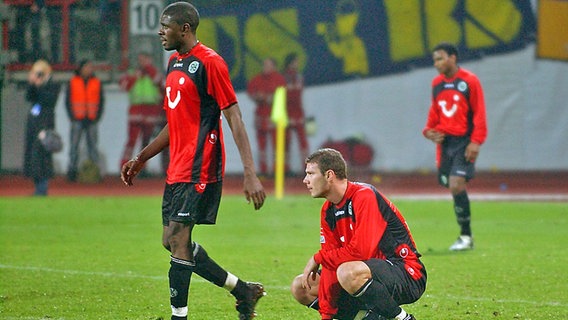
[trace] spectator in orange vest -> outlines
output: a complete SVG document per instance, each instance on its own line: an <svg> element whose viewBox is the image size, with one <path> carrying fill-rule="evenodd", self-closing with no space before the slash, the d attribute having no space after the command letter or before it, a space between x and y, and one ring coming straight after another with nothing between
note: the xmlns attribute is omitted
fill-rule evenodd
<svg viewBox="0 0 568 320"><path fill-rule="evenodd" d="M97 147L98 134L97 125L103 113L104 99L103 87L99 78L95 77L93 66L91 62L84 60L79 65L73 77L69 80L66 97L66 107L71 124L70 139L70 150L67 177L69 181L76 181L77 177L77 169L79 157L79 146L83 132L86 134L86 140L88 151L88 157L94 164L98 164L99 157Z"/></svg>

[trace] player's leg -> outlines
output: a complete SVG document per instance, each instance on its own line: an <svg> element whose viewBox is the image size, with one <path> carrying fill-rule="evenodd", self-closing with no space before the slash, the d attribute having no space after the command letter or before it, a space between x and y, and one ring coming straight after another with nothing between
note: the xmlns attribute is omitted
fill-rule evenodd
<svg viewBox="0 0 568 320"><path fill-rule="evenodd" d="M189 248L191 243L191 233L195 223L189 215L181 214L177 214L187 212L184 207L187 202L188 184L180 184L166 185L164 192L162 206L163 233L162 238L163 243L171 253L170 266L168 274L170 289L170 300L172 312L171 320L187 319L188 309L188 301L189 287L191 276L195 267L195 264L192 252Z"/></svg>
<svg viewBox="0 0 568 320"><path fill-rule="evenodd" d="M470 202L466 187L467 182L474 177L474 164L465 159L465 150L470 140L467 140L461 143L459 149L455 154L452 163L452 168L450 173L449 186L453 199L454 205L454 211L457 222L460 228L460 235L454 244L449 249L453 251L473 249L473 241L471 227L471 215Z"/></svg>
<svg viewBox="0 0 568 320"><path fill-rule="evenodd" d="M193 272L214 284L227 290L237 299L237 311L239 311L239 316L241 320L252 319L255 315L255 308L256 304L261 297L265 295L263 286L259 283L245 282L224 269L214 261L200 244L191 241L186 243L187 252L191 253L192 260L194 263ZM213 183L208 185L185 184L189 189L186 189L187 194L184 205L177 212L198 212L188 217L197 224L215 224L221 196L222 187L222 183ZM172 245L168 237L168 232L169 226L165 226L171 217L170 210L172 203L164 192L163 210L164 236L162 240L164 247L172 252L172 256L174 256Z"/></svg>
<svg viewBox="0 0 568 320"><path fill-rule="evenodd" d="M71 121L70 138L69 165L68 163L67 178L68 180L74 182L77 180L77 172L79 156L79 145L82 133L82 125L80 121Z"/></svg>
<svg viewBox="0 0 568 320"><path fill-rule="evenodd" d="M358 261L353 261L344 263L338 268L337 273L338 280L343 289L356 298L364 305L378 315L391 319L402 320L407 320L414 319L412 315L407 314L400 306L400 304L396 299L396 295L393 289L400 287L401 272L398 267L388 261L379 259L372 259L366 262ZM374 271L370 270L374 267Z"/></svg>
<svg viewBox="0 0 568 320"><path fill-rule="evenodd" d="M170 268L168 274L170 289L170 300L172 312L171 320L176 320L187 319L188 309L188 302L189 286L192 273L195 267L191 250L188 250L188 243L191 243L191 232L193 227L192 223L188 224L174 221L170 221L169 226L165 229L166 233L164 236L168 241L171 251L171 255Z"/></svg>
<svg viewBox="0 0 568 320"><path fill-rule="evenodd" d="M98 166L99 165L98 142L98 128L96 123L86 124L86 139L89 159Z"/></svg>

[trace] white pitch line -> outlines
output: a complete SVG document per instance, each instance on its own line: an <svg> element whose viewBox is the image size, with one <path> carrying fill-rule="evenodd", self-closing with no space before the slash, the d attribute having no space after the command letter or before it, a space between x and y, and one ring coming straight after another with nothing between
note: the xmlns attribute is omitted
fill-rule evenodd
<svg viewBox="0 0 568 320"><path fill-rule="evenodd" d="M550 202L548 201L557 202L568 202L568 194L514 194L492 193L471 193L469 196L471 200L482 201L535 201ZM435 200L451 200L451 196L448 194L432 193L402 194L398 194L395 193L386 195L393 199L398 199L420 201L426 200L430 201Z"/></svg>
<svg viewBox="0 0 568 320"><path fill-rule="evenodd" d="M61 273L73 275L83 275L109 277L132 278L150 279L152 280L167 281L167 276L150 276L131 273L94 272L90 271L86 271L70 270L49 268L28 266L16 266L0 264L0 269L28 270L44 272ZM551 301L536 301L516 299L506 299L471 297L455 296L451 295L439 296L428 294L426 294L421 298L441 300L446 299L468 301L488 302L499 303L510 303L532 305L544 305L552 307L568 307L567 303ZM265 288L269 290L287 291L291 290L289 286L265 285ZM207 282L206 280L199 278L191 280L198 282ZM29 318L30 320L34 319L44 319L42 318Z"/></svg>

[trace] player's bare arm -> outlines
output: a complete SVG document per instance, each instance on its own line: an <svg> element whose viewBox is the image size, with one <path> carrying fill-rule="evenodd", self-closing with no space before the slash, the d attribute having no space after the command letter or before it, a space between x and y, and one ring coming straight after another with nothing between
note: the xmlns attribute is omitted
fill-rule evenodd
<svg viewBox="0 0 568 320"><path fill-rule="evenodd" d="M121 178L124 183L128 186L133 185L133 180L136 175L141 171L144 166L145 162L147 161L159 153L166 147L169 145L169 134L168 125L166 124L155 139L142 150L137 156L125 163L121 169Z"/></svg>
<svg viewBox="0 0 568 320"><path fill-rule="evenodd" d="M256 174L250 145L246 129L242 120L242 116L239 105L236 103L222 111L227 121L232 132L233 138L239 151L244 170L244 191L247 201L252 201L256 210L260 209L265 201L266 195L262 185Z"/></svg>
<svg viewBox="0 0 568 320"><path fill-rule="evenodd" d="M480 149L480 145L479 144L474 142L470 142L466 149L465 156L466 160L470 162L474 162L478 156L479 154Z"/></svg>
<svg viewBox="0 0 568 320"><path fill-rule="evenodd" d="M310 279L315 282L319 266L319 265L315 260L313 256L308 260L308 261L304 269L303 273L301 277L302 287L306 289L311 289Z"/></svg>

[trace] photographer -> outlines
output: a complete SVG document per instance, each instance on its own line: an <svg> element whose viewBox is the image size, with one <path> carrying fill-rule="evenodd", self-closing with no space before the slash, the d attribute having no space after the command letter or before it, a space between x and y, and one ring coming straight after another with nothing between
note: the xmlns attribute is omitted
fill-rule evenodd
<svg viewBox="0 0 568 320"><path fill-rule="evenodd" d="M43 196L47 195L48 187L48 181L54 174L52 154L44 148L39 139L40 135L45 135L45 130L55 128L55 108L60 88L59 84L55 83L51 78L51 67L47 61L43 60L38 60L33 65L28 75L28 86L26 94L26 98L30 103L31 108L28 114L26 129L24 167L24 175L33 179L35 187L34 195Z"/></svg>

